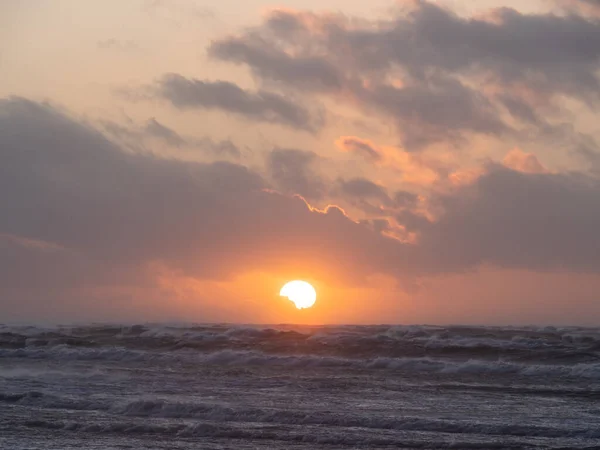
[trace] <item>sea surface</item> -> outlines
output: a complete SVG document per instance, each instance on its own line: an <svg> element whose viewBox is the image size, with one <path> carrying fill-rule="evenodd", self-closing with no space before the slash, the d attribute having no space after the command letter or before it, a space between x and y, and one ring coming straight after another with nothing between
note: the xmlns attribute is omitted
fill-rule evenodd
<svg viewBox="0 0 600 450"><path fill-rule="evenodd" d="M0 449L360 449L400 448L409 449L600 449L600 328L421 326L318 326L147 325L105 325L42 327L0 325Z"/></svg>

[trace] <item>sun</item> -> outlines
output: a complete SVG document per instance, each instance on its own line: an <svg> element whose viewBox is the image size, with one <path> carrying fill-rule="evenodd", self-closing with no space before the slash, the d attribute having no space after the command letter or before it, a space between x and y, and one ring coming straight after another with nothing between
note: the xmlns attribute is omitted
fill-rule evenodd
<svg viewBox="0 0 600 450"><path fill-rule="evenodd" d="M316 292L312 285L304 281L296 280L289 282L282 287L280 291L280 296L286 297L295 304L298 309L304 309L312 307L316 301Z"/></svg>

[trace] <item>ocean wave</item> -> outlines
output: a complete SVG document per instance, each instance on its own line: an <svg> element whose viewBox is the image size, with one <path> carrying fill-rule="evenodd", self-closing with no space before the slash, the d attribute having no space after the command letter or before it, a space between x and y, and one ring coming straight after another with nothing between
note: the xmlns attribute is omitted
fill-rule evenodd
<svg viewBox="0 0 600 450"><path fill-rule="evenodd" d="M522 425L511 423L478 422L447 419L428 419L420 417L383 415L375 413L363 414L347 412L340 412L292 410L280 408L260 408L207 403L201 401L178 402L161 399L136 399L116 404L90 399L72 399L31 392L22 395L12 394L0 394L0 402L13 403L41 408L98 411L108 412L112 416L153 419L189 419L212 422L219 424L230 423L240 423L327 427L328 429L343 428L359 428L373 430L384 430L457 434L470 434L523 437L600 439L599 429L534 425ZM93 431L105 431L100 425L78 424L62 424L62 429ZM159 426L158 432L170 430L179 434L187 429L181 424ZM112 431L123 431L131 428L120 420L118 424L111 424ZM138 431L149 431L155 424L150 423L132 426ZM205 425L207 430L215 430L214 425ZM38 423L31 422L36 426L51 426Z"/></svg>
<svg viewBox="0 0 600 450"><path fill-rule="evenodd" d="M16 404L22 406L33 406L39 408L76 410L80 411L99 410L108 410L111 404L98 399L89 398L85 399L80 398L54 395L36 391L29 391L24 393L4 393L0 392L0 403Z"/></svg>
<svg viewBox="0 0 600 450"><path fill-rule="evenodd" d="M529 436L553 438L564 437L579 437L589 439L600 438L600 431L595 429L566 427L562 428L527 425L486 423L444 419L428 419L413 417L395 417L372 415L357 415L346 413L334 413L319 411L303 411L279 409L275 408L268 410L257 408L234 408L222 405L191 403L175 403L159 400L142 400L128 403L117 410L121 415L137 417L184 418L198 419L220 422L253 422L292 425L314 425L332 427L359 428L404 431L414 431L465 434L479 434L513 436Z"/></svg>
<svg viewBox="0 0 600 450"><path fill-rule="evenodd" d="M600 329L594 328L464 327L412 326L280 326L275 327L216 325L176 326L156 325L102 325L46 328L26 327L13 327L0 325L0 356L49 357L56 353L61 357L109 359L161 358L160 353L186 351L207 354L229 351L235 352L255 351L260 353L295 356L299 354L328 357L367 359L372 358L455 358L466 360L502 360L515 363L576 365L600 363Z"/></svg>
<svg viewBox="0 0 600 450"><path fill-rule="evenodd" d="M156 364L169 364L176 363L193 364L199 366L238 366L247 367L278 366L293 368L304 368L319 367L402 371L406 373L470 374L513 375L529 377L560 377L595 380L600 380L600 363L556 364L537 364L496 360L419 357L400 357L348 358L336 356L273 354L250 350L245 351L227 350L205 353L186 350L163 352L135 350L124 348L74 348L63 345L46 348L0 349L0 358L21 358L81 361L152 362Z"/></svg>
<svg viewBox="0 0 600 450"><path fill-rule="evenodd" d="M231 445L231 440L237 440L254 442L262 441L310 444L322 446L326 445L335 448L371 448L382 447L424 449L487 449L523 449L523 443L506 436L501 443L495 437L483 438L472 441L454 438L451 442L436 440L433 434L412 433L410 437L387 435L380 432L366 434L364 429L343 429L339 431L329 430L325 433L319 428L304 426L299 429L278 430L259 425L253 428L244 424L243 428L230 424L204 423L165 425L123 421L116 423L88 423L68 421L30 420L20 424L10 424L10 426L23 426L33 429L45 429L66 432L130 435L154 435L158 438L200 438L227 439ZM528 445L527 448L536 448L536 445ZM545 449L551 448L545 445Z"/></svg>

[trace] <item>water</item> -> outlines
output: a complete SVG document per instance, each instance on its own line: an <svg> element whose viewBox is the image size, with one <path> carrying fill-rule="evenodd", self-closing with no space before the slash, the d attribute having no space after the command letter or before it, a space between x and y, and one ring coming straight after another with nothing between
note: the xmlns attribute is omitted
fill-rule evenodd
<svg viewBox="0 0 600 450"><path fill-rule="evenodd" d="M175 326L153 325L119 326L97 325L53 328L0 326L0 449L330 449L384 448L555 449L600 448L600 329L395 326L260 326L202 325Z"/></svg>

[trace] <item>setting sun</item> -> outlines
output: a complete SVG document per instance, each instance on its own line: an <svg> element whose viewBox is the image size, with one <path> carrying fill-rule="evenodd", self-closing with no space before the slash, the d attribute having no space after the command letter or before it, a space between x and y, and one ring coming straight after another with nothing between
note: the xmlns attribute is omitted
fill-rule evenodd
<svg viewBox="0 0 600 450"><path fill-rule="evenodd" d="M298 309L304 309L312 307L316 301L316 292L312 285L304 281L296 280L289 282L282 287L280 291L280 296L286 297L295 304Z"/></svg>

